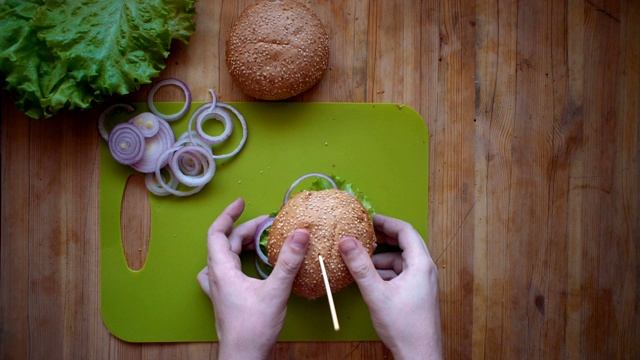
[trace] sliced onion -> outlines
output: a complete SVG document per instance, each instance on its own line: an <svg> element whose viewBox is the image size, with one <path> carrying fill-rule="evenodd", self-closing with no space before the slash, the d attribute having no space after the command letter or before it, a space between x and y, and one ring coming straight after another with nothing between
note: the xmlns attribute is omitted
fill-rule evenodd
<svg viewBox="0 0 640 360"><path fill-rule="evenodd" d="M143 157L145 150L145 139L140 130L136 126L129 123L120 123L114 127L108 139L109 147L111 153L115 160L124 165L131 165L137 163Z"/></svg>
<svg viewBox="0 0 640 360"><path fill-rule="evenodd" d="M128 121L137 126L142 132L144 136L148 138L154 136L158 131L160 127L160 121L161 119L152 113L148 112L144 112L135 116Z"/></svg>
<svg viewBox="0 0 640 360"><path fill-rule="evenodd" d="M263 232L270 227L271 227L276 217L270 217L262 222L258 227L254 235L254 238L256 253L259 259L265 264L271 266L267 256L262 251L260 247L260 238Z"/></svg>
<svg viewBox="0 0 640 360"><path fill-rule="evenodd" d="M106 127L106 121L109 116L119 108L123 108L126 114L133 112L135 109L133 106L125 103L118 103L111 105L104 109L100 114L98 120L98 129L100 134L105 141L108 141L110 131Z"/></svg>
<svg viewBox="0 0 640 360"><path fill-rule="evenodd" d="M232 157L236 155L243 147L247 139L248 134L247 125L245 120L241 113L237 111L234 107L228 104L222 102L218 102L217 105L224 108L228 109L234 113L240 122L242 126L243 132L243 137L238 145L235 150L227 154L221 155L214 155L214 159L224 159Z"/></svg>
<svg viewBox="0 0 640 360"><path fill-rule="evenodd" d="M162 176L161 172L162 168L158 166L155 170L155 179L158 185L162 188L167 192L174 195L179 196L189 196L194 194L200 191L204 187L202 186L195 187L187 191L178 190L176 185L176 188L169 186ZM176 148L170 148L165 151L158 159L158 163L161 163L167 160L168 156L174 152Z"/></svg>
<svg viewBox="0 0 640 360"><path fill-rule="evenodd" d="M217 103L217 97L213 89L209 89L209 93L210 93L212 97L212 101L207 105L209 105L209 109L212 109L216 107Z"/></svg>
<svg viewBox="0 0 640 360"><path fill-rule="evenodd" d="M127 122L117 125L109 136L105 124L107 116L117 108L123 106L129 113L135 109L127 104L115 104L102 111L99 120L99 130L102 137L109 141L110 150L117 161L126 165L130 165L136 170L146 174L145 183L150 192L160 196L171 194L179 196L187 196L199 192L214 176L216 169L215 159L224 159L234 156L242 149L247 139L247 124L242 115L230 105L218 102L214 91L210 90L212 101L197 108L190 117L187 131L176 140L173 131L167 122L182 118L188 111L192 102L191 92L185 83L176 79L165 79L155 84L149 92L147 101L150 112L142 113L134 117ZM184 91L186 99L183 108L175 114L161 114L154 105L154 97L159 88L167 85L176 85ZM236 149L230 153L222 155L213 155L212 145L222 143L231 136L234 126L234 121L227 110L233 112L243 127L243 137ZM223 133L217 136L209 136L202 128L202 124L209 119L220 121L224 127ZM180 190L180 184L192 189ZM196 120L196 129L193 130L193 121ZM168 178L163 175L163 171L168 172Z"/></svg>
<svg viewBox="0 0 640 360"><path fill-rule="evenodd" d="M155 135L146 139L146 144L143 157L137 162L131 165L135 170L144 173L153 173L157 166L163 167L167 165L168 159L159 164L157 161L161 154L174 145L175 141L175 136L168 122L162 119L157 118L159 125L159 129Z"/></svg>
<svg viewBox="0 0 640 360"><path fill-rule="evenodd" d="M186 145L188 146L179 147L175 152L169 164L170 167L178 181L186 186L193 187L203 186L211 180L215 173L216 165L211 153L209 150L197 145ZM185 155L190 157L196 161L200 161L202 164L202 173L195 175L188 175L183 172L179 165L179 159Z"/></svg>
<svg viewBox="0 0 640 360"><path fill-rule="evenodd" d="M187 86L183 81L176 79L171 78L169 79L165 79L155 84L150 90L147 101L150 111L157 116L167 121L173 121L178 119L184 116L190 108L192 100L191 92ZM184 105L182 109L176 113L172 114L164 114L159 112L156 108L154 102L154 97L157 90L166 85L174 85L180 87L183 91L185 95L185 101Z"/></svg>
<svg viewBox="0 0 640 360"><path fill-rule="evenodd" d="M152 172L145 175L145 184L148 190L152 193L158 196L164 196L171 195L169 191L165 190L156 179L156 174ZM165 166L165 168L169 176L169 180L168 184L163 177L163 180L168 188L177 189L179 183L169 168ZM162 173L159 174L162 176Z"/></svg>
<svg viewBox="0 0 640 360"><path fill-rule="evenodd" d="M197 117L196 124L196 130L200 138L208 144L212 145L224 142L232 134L233 128L233 121L227 112L219 108L214 108L203 112ZM212 136L206 133L203 128L203 124L209 119L215 119L223 124L224 130L220 135Z"/></svg>
<svg viewBox="0 0 640 360"><path fill-rule="evenodd" d="M210 149L210 146L207 144L195 134L193 134L193 130L191 134L186 133L188 132L183 133L178 139L175 144L175 146L190 145L197 145L202 147L206 149ZM196 135L191 138L188 136L191 135Z"/></svg>
<svg viewBox="0 0 640 360"><path fill-rule="evenodd" d="M310 177L320 177L325 179L331 184L334 189L338 189L338 187L336 183L335 183L333 179L327 175L320 173L313 172L301 176L292 183L285 194L283 204L287 203L291 193L294 188L303 180Z"/></svg>
<svg viewBox="0 0 640 360"><path fill-rule="evenodd" d="M186 131L181 134L178 138L177 141L184 140L182 139L186 139L191 140L188 138L195 136L196 139L197 137L197 132L193 130L189 131Z"/></svg>
<svg viewBox="0 0 640 360"><path fill-rule="evenodd" d="M188 176L195 176L201 172L203 167L202 159L198 158L196 154L185 154L185 156L181 156L179 160L178 159L178 164L180 171L184 174Z"/></svg>
<svg viewBox="0 0 640 360"><path fill-rule="evenodd" d="M215 93L213 95L214 99L212 103L207 103L203 104L196 109L191 116L188 123L186 133L193 142L193 138L199 137L197 130L193 130L193 123L201 114L214 108L216 103Z"/></svg>
<svg viewBox="0 0 640 360"><path fill-rule="evenodd" d="M269 275L265 273L263 269L262 269L259 261L257 257L255 259L255 267L258 274L262 279L267 279Z"/></svg>

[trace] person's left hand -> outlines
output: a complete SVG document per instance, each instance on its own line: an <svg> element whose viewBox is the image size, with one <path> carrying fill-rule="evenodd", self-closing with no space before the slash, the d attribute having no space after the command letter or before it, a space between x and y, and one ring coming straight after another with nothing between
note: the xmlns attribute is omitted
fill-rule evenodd
<svg viewBox="0 0 640 360"><path fill-rule="evenodd" d="M238 199L228 206L212 224L208 232L208 257L207 266L196 276L203 290L210 298L214 308L215 326L219 340L219 358L231 359L266 358L277 339L284 323L288 301L293 281L300 267L308 246L309 234L306 230L295 230L285 241L276 264L270 276L265 281L249 277L242 273L239 253L244 250L254 249L253 237L257 228L266 217L262 216L246 222L234 228L234 223L238 220L244 209L244 200Z"/></svg>

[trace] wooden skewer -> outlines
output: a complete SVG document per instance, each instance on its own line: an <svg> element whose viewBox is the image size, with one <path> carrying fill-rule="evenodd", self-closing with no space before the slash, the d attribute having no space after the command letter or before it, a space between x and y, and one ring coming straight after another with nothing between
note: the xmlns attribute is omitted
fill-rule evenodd
<svg viewBox="0 0 640 360"><path fill-rule="evenodd" d="M333 300L332 294L327 275L322 255L319 255L319 260L324 281L326 289L327 295L332 317L332 319L335 331L339 331L340 328Z"/></svg>

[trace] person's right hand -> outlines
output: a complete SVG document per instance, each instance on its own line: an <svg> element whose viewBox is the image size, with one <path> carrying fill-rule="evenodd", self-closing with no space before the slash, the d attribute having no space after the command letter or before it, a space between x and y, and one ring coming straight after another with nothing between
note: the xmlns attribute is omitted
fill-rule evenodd
<svg viewBox="0 0 640 360"><path fill-rule="evenodd" d="M378 242L398 246L402 252L376 254L371 258L357 239L347 237L340 241L339 248L344 261L355 280L365 301L369 308L373 325L384 344L391 350L396 359L442 359L442 338L438 294L438 276L437 269L422 238L410 224L387 216L374 215L373 221Z"/></svg>

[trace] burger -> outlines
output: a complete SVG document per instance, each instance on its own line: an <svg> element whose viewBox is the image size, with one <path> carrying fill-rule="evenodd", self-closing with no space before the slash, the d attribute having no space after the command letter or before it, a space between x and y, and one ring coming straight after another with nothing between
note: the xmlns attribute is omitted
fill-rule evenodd
<svg viewBox="0 0 640 360"><path fill-rule="evenodd" d="M292 291L298 296L311 299L326 295L326 290L318 257L322 254L331 291L335 293L345 288L354 281L339 252L338 243L343 237L352 237L358 240L372 256L375 246L375 234L371 218L374 211L368 198L357 188L338 177L330 177L323 174L313 173L299 178L288 190L283 204L277 213L273 213L269 219L261 226L256 235L258 258L263 261L256 263L258 269L265 278L269 270L263 271L264 265L273 266L277 263L279 254L285 240L295 229L306 229L310 235L310 242L302 264L293 282ZM291 196L292 191L304 177L317 177L310 187Z"/></svg>
<svg viewBox="0 0 640 360"><path fill-rule="evenodd" d="M293 0L263 0L247 6L233 26L226 42L226 64L230 75L235 84L246 94L262 100L281 100L297 95L309 89L321 79L328 66L329 56L329 38L326 30L318 16L305 5Z"/></svg>

